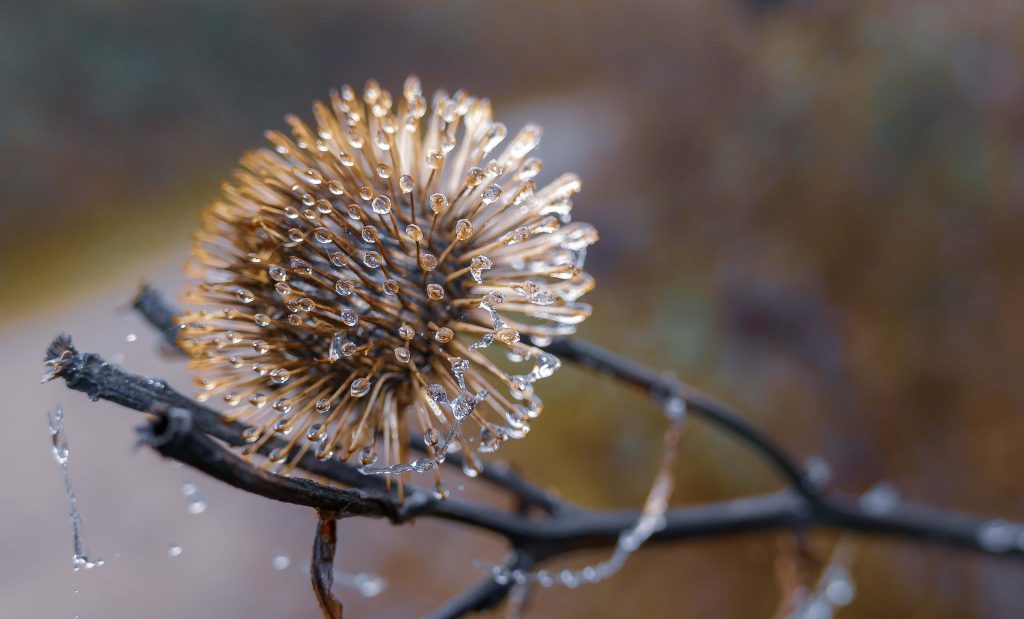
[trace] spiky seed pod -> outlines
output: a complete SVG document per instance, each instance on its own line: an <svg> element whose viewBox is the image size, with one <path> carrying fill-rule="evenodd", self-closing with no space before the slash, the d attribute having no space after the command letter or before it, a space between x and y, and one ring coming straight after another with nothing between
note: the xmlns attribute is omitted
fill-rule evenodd
<svg viewBox="0 0 1024 619"><path fill-rule="evenodd" d="M319 458L354 459L363 473L398 475L436 469L449 451L462 448L470 477L480 470L476 452L494 452L505 440L523 437L543 407L532 386L559 368L558 358L520 340L525 333L536 342L571 333L591 310L578 299L594 285L582 268L587 247L598 239L588 224L570 223L571 198L581 187L576 175L564 174L539 190L534 183L542 161L528 156L540 141L541 128L527 125L502 148L507 127L493 120L489 100L438 91L429 107L416 77L409 77L399 100L371 80L360 99L348 85L313 107L315 127L288 115L292 136L270 131L265 135L273 147L245 154L233 182L224 185L224 199L206 208L188 273L197 281L186 291L180 343L191 357L201 399L218 398L228 407L225 418L245 422L250 454L275 435L286 438L286 447L272 453L266 464L286 473L310 449ZM407 454L409 436L422 438L427 456L411 459Z"/></svg>

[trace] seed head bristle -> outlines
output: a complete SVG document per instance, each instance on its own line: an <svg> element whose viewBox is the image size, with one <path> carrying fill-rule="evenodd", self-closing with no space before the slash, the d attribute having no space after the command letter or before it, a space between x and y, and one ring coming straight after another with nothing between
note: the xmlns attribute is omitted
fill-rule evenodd
<svg viewBox="0 0 1024 619"><path fill-rule="evenodd" d="M315 127L288 115L291 136L268 131L269 148L245 154L233 183L225 184L223 199L206 208L189 269L196 281L186 291L180 343L190 355L201 400L217 397L228 407L227 418L245 422L249 454L277 435L286 445L270 454L267 465L286 473L310 449L319 458L353 459L363 473L397 475L400 489L404 472L435 470L439 495L446 495L436 470L449 451L462 449L470 477L480 470L476 454L494 451L506 440L524 436L543 407L532 386L558 369L558 358L520 340L526 334L537 342L572 333L591 310L578 299L593 287L593 279L582 271L586 250L598 237L591 225L570 222L571 198L580 188L579 178L569 173L538 189L535 183L542 162L528 154L539 144L541 128L529 124L502 147L507 127L492 120L490 102L464 93L436 92L429 106L416 77L409 77L398 100L372 80L359 98L348 85L313 106ZM422 437L427 456L410 460L407 450L409 435ZM512 362L533 365L525 374L503 369ZM504 349L504 358L485 350Z"/></svg>

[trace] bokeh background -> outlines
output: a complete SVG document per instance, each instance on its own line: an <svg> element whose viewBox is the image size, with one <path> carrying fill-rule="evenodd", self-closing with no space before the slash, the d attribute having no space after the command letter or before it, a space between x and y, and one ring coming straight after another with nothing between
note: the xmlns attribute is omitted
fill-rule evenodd
<svg viewBox="0 0 1024 619"><path fill-rule="evenodd" d="M1023 520L1024 351L1024 9L1006 0L587 2L118 1L72 2L5 0L0 7L0 384L5 397L0 540L0 614L12 617L310 617L316 612L304 571L313 524L306 510L268 504L131 449L133 415L38 379L43 348L57 331L69 330L80 346L185 387L184 369L156 353L157 338L124 306L143 279L175 295L196 219L242 151L260 145L261 133L339 84L375 78L394 91L412 71L431 89L464 87L489 97L511 128L532 120L546 126L541 151L548 177L568 168L585 180L575 213L603 232L587 263L599 282L582 336L660 367L740 408L800 458L826 458L837 486L856 492L887 479L908 499ZM543 387L548 410L528 439L501 452L530 476L577 502L604 508L639 505L657 462L663 418L642 398L570 367ZM779 535L765 534L644 549L614 580L581 590L541 590L532 617L771 617L781 595L774 574ZM859 594L839 618L1020 617L1024 570L1006 562L891 540L863 539L853 571ZM339 587L351 616L419 616L480 575L472 560L496 561L503 550L497 541L430 521L394 530L380 522L344 522L338 568L379 573L390 587L372 599ZM761 462L729 439L694 425L684 441L674 504L683 505L774 489L781 483ZM73 478L91 549L108 561L101 569L73 574L61 476L49 453L45 413L59 402L67 409ZM180 487L195 482L210 508L190 515ZM289 556L289 568L274 570L273 557Z"/></svg>

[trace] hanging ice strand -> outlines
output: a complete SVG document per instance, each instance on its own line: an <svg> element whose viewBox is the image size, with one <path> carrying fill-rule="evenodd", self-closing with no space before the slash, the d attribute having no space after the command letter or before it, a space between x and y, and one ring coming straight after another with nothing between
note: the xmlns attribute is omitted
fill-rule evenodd
<svg viewBox="0 0 1024 619"><path fill-rule="evenodd" d="M608 579L621 569L630 555L634 552L655 533L664 528L668 502L675 485L673 471L687 410L685 399L672 395L662 404L669 423L665 435L661 462L639 517L632 526L620 533L616 546L611 556L603 562L573 570L569 569L558 571L540 570L534 573L528 573L522 570L509 571L499 566L492 568L495 580L501 584L512 582L519 584L535 582L546 588L559 585L574 589L582 584L593 583Z"/></svg>
<svg viewBox="0 0 1024 619"><path fill-rule="evenodd" d="M73 568L76 572L81 569L90 569L103 565L103 559L91 559L87 556L84 546L82 520L77 507L77 501L71 483L69 473L69 451L67 439L64 430L64 416L62 407L58 404L54 412L48 412L49 426L52 442L52 449L54 457L62 471L64 479L67 498L69 502L70 515L73 537Z"/></svg>

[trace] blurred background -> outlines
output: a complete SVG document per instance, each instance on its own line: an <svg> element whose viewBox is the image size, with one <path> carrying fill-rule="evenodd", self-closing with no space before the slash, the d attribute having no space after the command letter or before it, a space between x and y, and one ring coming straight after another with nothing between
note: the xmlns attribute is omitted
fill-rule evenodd
<svg viewBox="0 0 1024 619"><path fill-rule="evenodd" d="M0 518L0 608L10 617L310 617L317 613L304 566L314 525L309 512L250 497L131 449L136 416L53 384L37 385L44 346L63 329L82 347L188 390L182 363L159 357L156 336L124 307L143 279L176 296L192 227L240 155L291 112L303 114L333 86L376 78L395 92L408 72L420 75L426 89L465 87L494 101L497 117L515 128L530 120L544 125L545 175L572 169L585 180L574 214L603 232L587 263L599 282L582 336L663 369L737 407L801 458L825 458L839 487L858 492L886 479L907 499L1024 520L1024 388L1024 8L1006 0L534 2L74 2L5 0L0 14L0 385L7 396ZM662 415L642 397L569 367L542 388L548 410L528 438L499 454L570 500L597 507L639 506L659 457ZM540 590L531 617L771 617L781 597L774 570L780 535L764 534L643 549L613 580L581 590ZM864 538L852 569L858 596L839 618L1019 618L1024 569L1006 562L892 540ZM338 570L380 574L390 586L374 598L340 586L350 616L417 617L480 576L472 560L497 561L503 553L498 541L431 521L396 529L379 522L342 522ZM685 437L673 505L684 505L776 489L780 479L734 441L695 425ZM45 412L61 402L67 412L72 474L91 550L108 562L99 569L72 574L70 529L60 473L49 452ZM209 508L193 515L180 488L195 483ZM565 565L601 559L583 554Z"/></svg>

